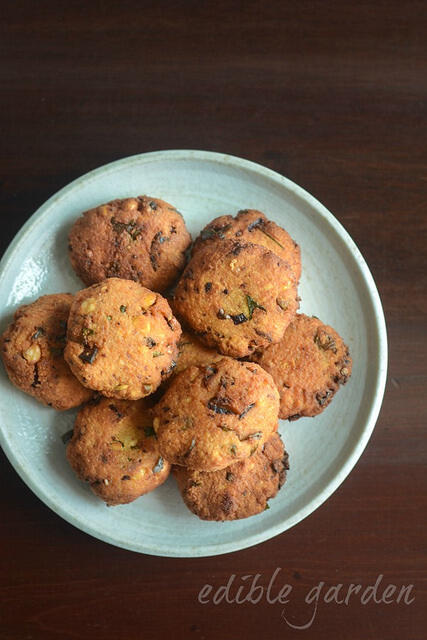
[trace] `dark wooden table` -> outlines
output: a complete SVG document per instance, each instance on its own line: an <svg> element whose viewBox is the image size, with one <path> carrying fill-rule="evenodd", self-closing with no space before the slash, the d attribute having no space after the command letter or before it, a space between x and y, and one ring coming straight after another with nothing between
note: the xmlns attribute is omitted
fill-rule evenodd
<svg viewBox="0 0 427 640"><path fill-rule="evenodd" d="M66 524L35 497L1 454L0 537L0 636L2 640L90 638L96 640L179 638L238 640L242 638L321 638L418 640L426 637L426 325L426 236L427 180L426 153L427 27L425 2L288 2L282 1L150 2L24 2L3 3L1 50L2 125L1 188L1 250L5 249L26 218L54 192L86 171L118 158L145 151L172 148L209 149L242 156L271 167L309 190L337 216L358 244L376 279L385 309L390 345L389 379L382 412L371 440L357 467L327 503L293 529L257 547L225 556L190 560L142 556L103 544ZM200 604L199 592L206 583L216 590L236 574L229 598L233 598L245 575L260 573L259 583L266 588L276 568L281 568L273 595L286 583L294 587L288 605L268 603L265 592L259 604L214 603ZM414 586L407 600L361 604L361 591L344 604L325 601L326 588L342 583L345 596L351 584L372 585L382 575L378 599L387 585ZM320 582L324 583L311 626L316 600L306 604L305 598Z"/></svg>

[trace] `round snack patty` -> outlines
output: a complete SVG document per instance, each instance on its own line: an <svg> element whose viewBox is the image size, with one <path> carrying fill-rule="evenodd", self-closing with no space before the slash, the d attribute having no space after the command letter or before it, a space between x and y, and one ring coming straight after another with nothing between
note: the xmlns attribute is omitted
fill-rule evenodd
<svg viewBox="0 0 427 640"><path fill-rule="evenodd" d="M238 212L236 216L227 215L218 217L209 223L200 233L193 246L193 255L200 248L209 243L225 239L233 239L242 242L249 242L263 246L270 250L288 263L292 270L296 281L299 281L301 274L301 254L299 246L291 237L287 231L266 217L264 213L251 209L246 209Z"/></svg>
<svg viewBox="0 0 427 640"><path fill-rule="evenodd" d="M90 402L79 411L75 422L73 436L67 447L67 457L71 466L79 477L89 483L94 493L100 497L109 505L129 503L144 494L154 489L166 480L170 471L170 465L161 457L156 437L153 429L151 412L146 399L134 402L126 400L114 400L103 398L96 402Z"/></svg>
<svg viewBox="0 0 427 640"><path fill-rule="evenodd" d="M300 417L318 415L329 404L340 385L346 383L351 374L352 361L347 347L336 331L329 326L324 324L317 318L299 314L288 327L280 343L269 346L262 354L256 354L254 358L273 377L280 394L280 418L294 420Z"/></svg>
<svg viewBox="0 0 427 640"><path fill-rule="evenodd" d="M32 396L44 404L59 410L65 410L78 406L89 399L94 394L82 385L72 373L63 356L64 351L68 318L73 297L71 294L53 294L43 296L34 302L20 307L15 313L14 320L4 332L1 341L1 352L5 368L10 379L18 388Z"/></svg>
<svg viewBox="0 0 427 640"><path fill-rule="evenodd" d="M185 265L185 252L191 243L191 237L187 230L181 214L171 205L159 199L143 196L132 198L118 199L85 212L74 224L69 235L69 254L72 266L85 284L90 285L101 281L109 277L118 277L138 281L148 288L158 291L164 291L176 281Z"/></svg>
<svg viewBox="0 0 427 640"><path fill-rule="evenodd" d="M178 284L174 298L174 304L177 312L208 346L215 347L224 354L236 357L243 357L280 340L287 326L295 315L298 305L296 282L289 265L272 252L260 245L244 244L230 240L225 240L219 243L211 243L197 251L186 268Z"/></svg>
<svg viewBox="0 0 427 640"><path fill-rule="evenodd" d="M288 456L279 435L275 432L254 455L231 466L215 472L209 473L201 471L195 471L182 467L174 467L173 472L184 501L189 510L203 520L214 520L218 521L242 519L259 513L268 508L268 500L274 497L285 482L286 472L289 468L288 461Z"/></svg>
<svg viewBox="0 0 427 640"><path fill-rule="evenodd" d="M171 379L177 374L191 366L204 365L210 364L222 359L224 356L213 349L207 347L197 338L192 334L184 330L178 343L178 355L177 364L172 373Z"/></svg>
<svg viewBox="0 0 427 640"><path fill-rule="evenodd" d="M158 439L161 453L165 459L172 463L203 471L216 471L254 454L278 426L279 395L271 377L260 367L254 363L240 362L227 357L207 366L192 366L175 377L159 403L153 409L155 417L153 423Z"/></svg>
<svg viewBox="0 0 427 640"><path fill-rule="evenodd" d="M115 397L135 400L153 393L175 366L177 355L177 343L181 334L181 329L166 300L159 294L155 293L132 281L112 277L77 293L72 304L68 325L67 342L65 350L65 358L74 373L85 386L98 391L108 397Z"/></svg>
<svg viewBox="0 0 427 640"><path fill-rule="evenodd" d="M178 352L176 365L162 388L163 391L177 374L191 366L206 365L217 361L225 357L214 349L206 346L190 331L184 329L182 325L182 333L177 346ZM174 306L174 299L167 299L174 315L177 316ZM179 317L176 318L181 321Z"/></svg>

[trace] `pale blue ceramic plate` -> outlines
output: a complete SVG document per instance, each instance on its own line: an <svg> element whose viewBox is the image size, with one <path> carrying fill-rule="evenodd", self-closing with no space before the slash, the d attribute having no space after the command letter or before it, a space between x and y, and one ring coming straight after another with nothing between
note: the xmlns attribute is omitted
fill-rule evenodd
<svg viewBox="0 0 427 640"><path fill-rule="evenodd" d="M327 499L351 471L366 445L376 422L384 392L387 363L387 345L384 315L374 281L357 247L332 214L307 192L275 172L243 159L211 152L179 150L141 154L106 165L76 180L48 200L27 222L10 245L0 265L1 329L9 322L16 307L46 293L77 290L83 286L70 267L67 255L67 235L70 225L83 210L118 197L147 194L172 202L183 214L193 236L213 217L246 208L258 208L288 230L302 248L303 275L300 283L301 311L315 315L335 327L349 345L354 360L353 377L319 418L280 423L280 431L290 456L291 467L286 484L264 513L246 520L226 523L201 522L186 509L171 478L162 487L129 505L109 508L94 496L86 485L77 480L67 463L61 435L72 428L75 412L58 413L39 404L13 387L2 369L0 375L1 446L18 473L41 500L67 521L95 537L121 547L154 555L190 557L214 555L238 550L261 542L286 530L310 514Z"/></svg>

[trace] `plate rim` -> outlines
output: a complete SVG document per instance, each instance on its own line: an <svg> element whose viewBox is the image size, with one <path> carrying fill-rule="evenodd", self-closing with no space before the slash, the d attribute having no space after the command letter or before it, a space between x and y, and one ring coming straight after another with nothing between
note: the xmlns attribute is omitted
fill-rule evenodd
<svg viewBox="0 0 427 640"><path fill-rule="evenodd" d="M55 502L32 478L20 462L9 443L0 424L0 444L7 458L17 473L34 494L55 513L73 526L97 539L117 547L144 554L165 557L210 557L243 550L270 539L286 531L310 515L334 493L356 465L368 443L376 424L383 400L387 378L388 356L387 331L382 303L374 280L368 266L356 244L343 226L326 207L305 189L273 170L252 161L233 155L210 151L190 149L170 149L153 151L127 156L101 166L86 173L70 182L55 193L34 212L18 231L7 248L0 262L0 288L3 277L16 250L27 235L51 206L83 183L94 180L100 175L128 165L166 159L173 160L192 160L215 162L229 165L256 173L265 177L282 186L310 205L341 238L354 258L360 275L367 289L372 307L375 324L375 336L378 346L378 357L374 396L360 436L337 473L331 479L294 517L288 518L284 527L282 521L263 530L236 541L211 545L208 547L194 548L191 553L176 552L173 548L156 547L152 545L126 543L96 530Z"/></svg>

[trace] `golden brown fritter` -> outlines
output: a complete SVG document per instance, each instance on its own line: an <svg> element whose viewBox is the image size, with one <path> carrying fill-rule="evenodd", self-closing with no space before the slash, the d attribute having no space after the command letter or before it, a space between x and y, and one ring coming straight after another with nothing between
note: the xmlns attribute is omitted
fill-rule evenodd
<svg viewBox="0 0 427 640"><path fill-rule="evenodd" d="M275 432L263 446L252 456L224 469L214 472L193 471L183 467L173 466L173 472L185 503L190 510L201 519L220 521L246 518L264 511L267 507L268 500L274 497L285 482L288 465L288 458L279 435Z"/></svg>
<svg viewBox="0 0 427 640"><path fill-rule="evenodd" d="M163 392L169 385L173 377L190 366L197 365L206 365L217 361L223 358L224 356L212 348L206 346L189 330L184 329L181 318L179 318L174 306L174 300L168 298L168 302L171 308L173 313L180 323L182 328L182 332L181 337L178 343L178 353L176 365L170 375L161 388Z"/></svg>
<svg viewBox="0 0 427 640"><path fill-rule="evenodd" d="M278 422L279 395L271 377L260 367L254 363L240 362L227 357L207 366L194 366L186 369L175 377L161 400L154 408L154 425L162 456L172 463L203 471L216 471L252 455L277 428Z"/></svg>
<svg viewBox="0 0 427 640"><path fill-rule="evenodd" d="M180 339L178 343L178 355L177 364L172 373L171 379L177 374L191 366L204 365L210 364L222 359L224 356L213 349L207 347L197 338L189 332L183 331Z"/></svg>
<svg viewBox="0 0 427 640"><path fill-rule="evenodd" d="M65 353L65 358L74 373L84 385L100 392L105 396L135 400L153 393L174 367L177 356L177 343L181 334L181 329L166 300L159 294L151 291L132 281L116 278L111 278L77 293L71 308Z"/></svg>
<svg viewBox="0 0 427 640"><path fill-rule="evenodd" d="M193 255L200 248L207 244L225 239L232 239L244 243L248 242L260 245L270 250L288 263L292 270L296 281L299 281L301 274L301 258L299 246L284 229L266 217L264 213L257 210L246 209L239 211L235 218L230 215L221 216L211 221L200 233L193 246Z"/></svg>
<svg viewBox="0 0 427 640"><path fill-rule="evenodd" d="M174 376L190 366L195 365L200 365L209 364L225 357L214 349L208 347L200 341L198 337L192 332L190 328L186 328L185 323L176 310L173 297L167 299L173 313L180 323L182 330L181 338L178 343L178 356L177 363L169 379L170 380Z"/></svg>
<svg viewBox="0 0 427 640"><path fill-rule="evenodd" d="M89 483L93 492L110 505L129 503L144 494L154 489L166 480L170 471L170 465L160 456L158 444L152 425L152 414L147 400L131 401L102 398L97 402L90 402L81 409L75 421L73 436L67 447L67 456L70 464L79 477Z"/></svg>
<svg viewBox="0 0 427 640"><path fill-rule="evenodd" d="M289 265L272 252L260 245L244 244L230 240L224 240L219 243L211 243L196 251L179 282L174 297L174 304L178 313L208 346L215 347L224 354L236 357L243 357L280 340L287 326L295 315L298 305L296 282Z"/></svg>
<svg viewBox="0 0 427 640"><path fill-rule="evenodd" d="M72 373L63 356L69 312L73 298L72 294L53 294L43 296L34 302L20 307L15 313L14 320L4 332L1 341L1 352L5 368L10 379L18 388L45 404L59 410L64 410L78 406L89 399L94 394L79 383Z"/></svg>
<svg viewBox="0 0 427 640"><path fill-rule="evenodd" d="M345 384L351 375L352 361L347 347L336 331L316 318L300 314L288 327L281 342L267 348L263 353L255 355L254 359L273 377L280 394L280 418L294 420L303 416L313 416L321 413L330 402L341 384Z"/></svg>
<svg viewBox="0 0 427 640"><path fill-rule="evenodd" d="M176 281L185 265L185 252L191 243L191 237L187 230L181 214L171 205L159 199L143 196L134 198L118 199L85 212L74 224L69 234L69 254L72 266L87 286L99 282L109 277L118 277L137 281L148 288L162 292Z"/></svg>

